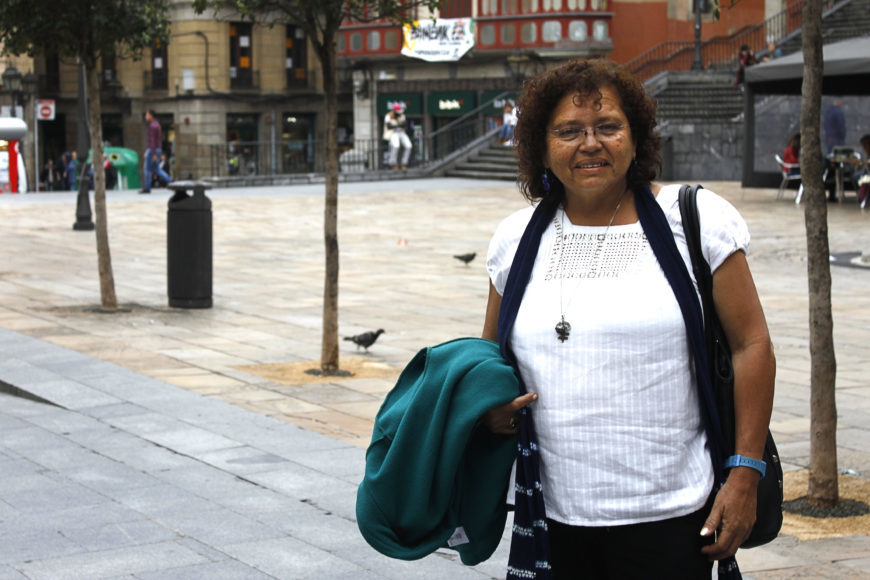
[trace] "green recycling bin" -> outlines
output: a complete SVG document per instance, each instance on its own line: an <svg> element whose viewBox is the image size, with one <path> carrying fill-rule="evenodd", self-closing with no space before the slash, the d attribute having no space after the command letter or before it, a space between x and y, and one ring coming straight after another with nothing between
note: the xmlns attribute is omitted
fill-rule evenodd
<svg viewBox="0 0 870 580"><path fill-rule="evenodd" d="M114 165L117 170L118 178L115 189L131 189L136 190L140 189L141 180L140 179L139 156L137 152L131 149L116 147L106 147L105 152L106 156Z"/></svg>

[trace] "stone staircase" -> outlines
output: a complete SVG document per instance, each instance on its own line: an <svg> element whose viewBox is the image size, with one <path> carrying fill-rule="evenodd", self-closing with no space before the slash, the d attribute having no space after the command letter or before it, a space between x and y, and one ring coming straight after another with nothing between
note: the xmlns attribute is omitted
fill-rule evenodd
<svg viewBox="0 0 870 580"><path fill-rule="evenodd" d="M506 180L515 181L517 176L517 166L514 149L511 147L498 144L497 139L493 138L489 145L479 150L446 171L446 176L469 178Z"/></svg>
<svg viewBox="0 0 870 580"><path fill-rule="evenodd" d="M701 72L671 72L648 83L648 89L657 102L657 116L659 123L706 120L715 121L733 120L743 112L743 92L733 86L734 75L726 72L719 73L708 71Z"/></svg>
<svg viewBox="0 0 870 580"><path fill-rule="evenodd" d="M870 34L870 0L850 0L846 2L839 2L833 10L823 16L822 29L823 43L828 44ZM802 50L802 39L799 32L790 36L781 43L780 47L785 55Z"/></svg>

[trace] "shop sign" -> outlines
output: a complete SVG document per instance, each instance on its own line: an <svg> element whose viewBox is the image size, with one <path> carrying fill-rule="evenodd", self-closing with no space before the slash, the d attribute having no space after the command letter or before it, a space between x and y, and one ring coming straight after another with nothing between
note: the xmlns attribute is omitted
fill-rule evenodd
<svg viewBox="0 0 870 580"><path fill-rule="evenodd" d="M457 19L429 19L403 24L403 45L401 51L403 55L431 62L457 61L469 51L474 45L473 20L469 18Z"/></svg>
<svg viewBox="0 0 870 580"><path fill-rule="evenodd" d="M406 117L418 117L423 115L422 100L422 95L419 93L386 93L384 94L379 94L377 98L377 108L379 116L383 116L393 109L395 104L399 104L403 106Z"/></svg>
<svg viewBox="0 0 870 580"><path fill-rule="evenodd" d="M459 91L455 92L442 92L430 93L428 101L428 113L433 116L451 116L458 117L470 112L477 106L476 93L471 91Z"/></svg>

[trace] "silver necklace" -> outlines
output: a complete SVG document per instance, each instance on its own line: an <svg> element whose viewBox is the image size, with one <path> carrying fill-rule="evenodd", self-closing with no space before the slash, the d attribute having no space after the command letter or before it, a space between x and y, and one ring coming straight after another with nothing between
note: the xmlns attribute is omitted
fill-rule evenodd
<svg viewBox="0 0 870 580"><path fill-rule="evenodd" d="M559 251L558 269L560 277L560 305L561 319L554 327L557 337L560 342L564 342L570 337L571 325L565 318L565 311L563 287L564 283L563 260L563 250L565 242L563 234L564 230L564 219L565 213L564 207L559 221L554 220L558 240L560 244ZM604 244L607 234L615 219L628 188L626 188L621 195L603 234L597 235L597 242L592 260L593 268L597 271L601 264L601 257ZM573 293L569 303L573 298Z"/></svg>

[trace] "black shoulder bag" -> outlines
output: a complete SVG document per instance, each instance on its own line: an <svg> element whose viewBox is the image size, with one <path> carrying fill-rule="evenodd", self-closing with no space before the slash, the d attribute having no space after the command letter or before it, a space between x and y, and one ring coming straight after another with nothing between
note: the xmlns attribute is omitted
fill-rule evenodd
<svg viewBox="0 0 870 580"><path fill-rule="evenodd" d="M696 196L700 185L693 186L683 185L679 193L679 204L683 227L691 258L694 274L702 301L709 372L714 390L725 443L729 455L733 454L735 441L734 394L734 377L730 349L713 302L711 270L701 251L700 224ZM778 451L769 430L762 459L767 463L766 474L758 484L756 521L750 535L740 548L750 548L768 543L777 537L782 525L783 473Z"/></svg>

